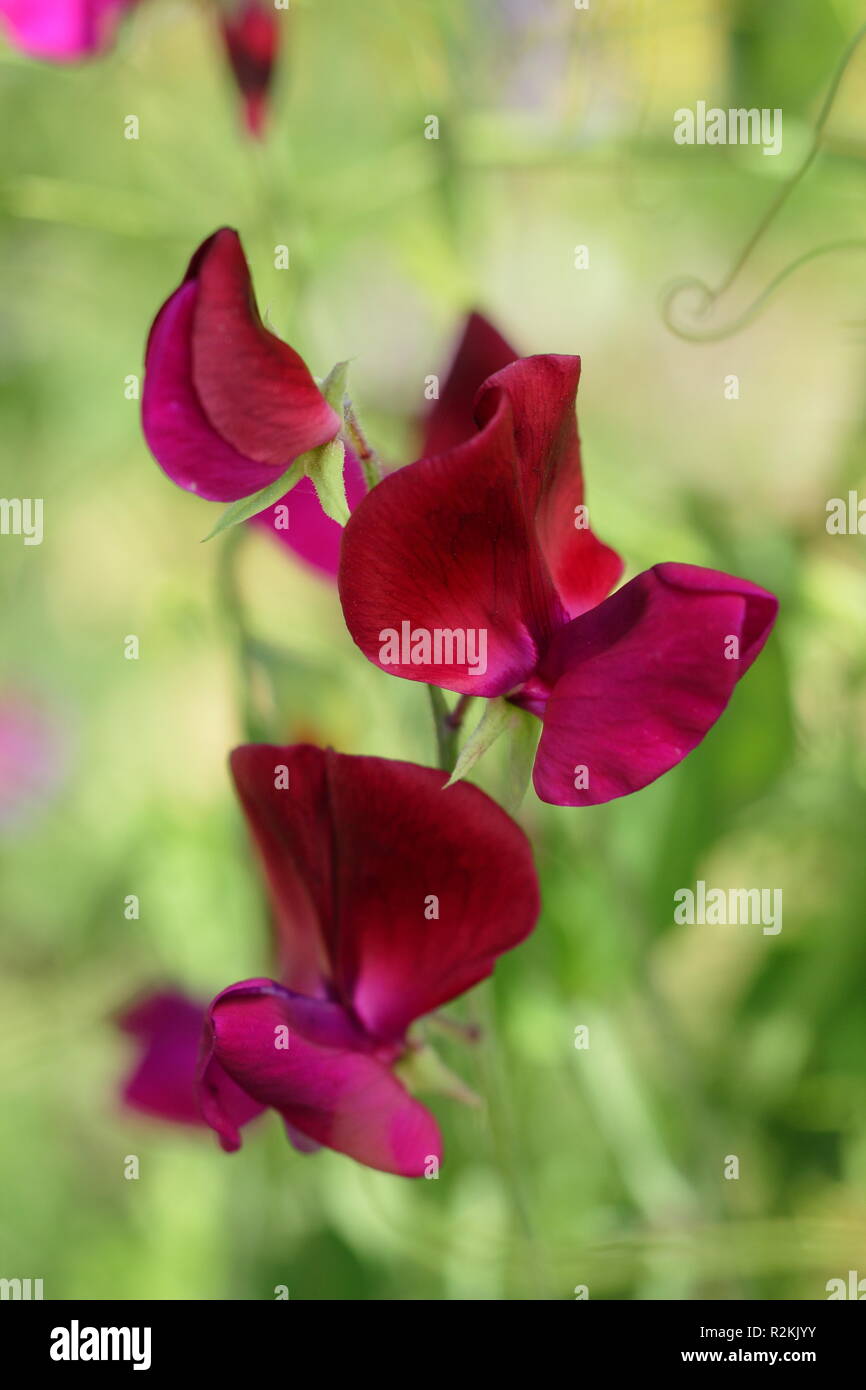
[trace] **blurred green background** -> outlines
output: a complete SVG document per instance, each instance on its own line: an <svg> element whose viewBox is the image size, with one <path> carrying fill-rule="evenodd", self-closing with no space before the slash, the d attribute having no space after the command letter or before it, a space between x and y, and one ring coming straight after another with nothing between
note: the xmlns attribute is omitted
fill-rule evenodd
<svg viewBox="0 0 866 1390"><path fill-rule="evenodd" d="M856 0L671 0L572 7L569 0L292 3L270 137L262 149L245 141L212 23L193 4L153 0L135 13L110 57L73 70L48 67L0 50L1 495L45 497L45 543L0 537L2 692L30 705L53 732L44 791L0 829L0 1276L43 1278L46 1298L269 1299L280 1284L298 1299L570 1299L581 1284L593 1299L824 1298L827 1280L866 1270L866 572L863 537L826 534L826 500L866 486L866 255L825 255L791 276L744 331L701 345L670 330L660 308L666 286L684 274L720 283L767 207L808 152L814 118L844 47L866 15ZM262 309L319 375L351 356L353 395L388 459L409 461L427 374L441 372L466 308L481 307L522 350L581 353L580 424L594 525L636 571L666 559L723 567L777 591L783 607L773 640L702 747L672 774L628 800L581 812L525 801L519 816L534 840L545 896L540 929L498 969L494 991L453 1009L487 1023L483 1045L444 1044L443 1056L488 1102L480 1112L434 1097L447 1148L440 1180L412 1183L367 1171L336 1154L295 1155L272 1114L227 1158L210 1135L173 1130L121 1111L116 1094L133 1052L110 1018L139 989L169 980L202 998L268 968L257 876L224 764L240 733L235 633L217 601L221 541L201 546L216 509L172 487L149 458L124 381L140 370L147 327L199 240L226 222L243 234ZM432 763L434 751L424 690L376 671L349 642L334 591L256 533L240 553L242 594L278 736ZM842 83L818 157L707 322L722 331L788 262L831 239L864 237L866 206L866 43ZM673 111L698 102L784 109L784 152L674 145ZM673 926L673 893L700 878L713 885L782 887L784 928ZM478 780L499 794L504 774L495 749ZM140 921L124 920L124 897L140 895ZM275 245L290 246L290 270L274 269ZM127 114L140 117L140 140L122 138ZM140 660L123 659L126 635L140 637ZM725 1156L739 1156L740 1179L724 1180ZM127 1154L139 1155L140 1179L124 1180ZM574 1049L577 1026L590 1026L590 1050ZM440 140L423 138L429 114L440 118ZM589 247L589 269L574 269L577 244ZM740 377L739 400L724 397L728 375Z"/></svg>

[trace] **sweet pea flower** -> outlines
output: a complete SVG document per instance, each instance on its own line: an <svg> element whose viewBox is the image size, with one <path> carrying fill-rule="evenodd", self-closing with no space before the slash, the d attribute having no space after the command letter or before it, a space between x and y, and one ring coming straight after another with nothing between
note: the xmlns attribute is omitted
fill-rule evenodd
<svg viewBox="0 0 866 1390"><path fill-rule="evenodd" d="M265 872L278 944L278 979L250 978L219 993L209 1007L200 1070L200 1109L227 1152L238 1149L243 1118L228 1080L246 1096L250 1107L271 1107L281 1114L293 1142L304 1148L325 1145L375 1169L419 1177L442 1153L438 1128L432 1114L408 1092L393 1068L415 1048L406 1035L413 1021L445 1004L490 974L498 956L527 937L539 911L537 882L528 842L519 827L479 789L464 783L444 791L445 773L405 763L325 751L308 745L281 747L254 745L238 748L230 759L235 782Z"/></svg>
<svg viewBox="0 0 866 1390"><path fill-rule="evenodd" d="M180 286L160 308L147 343L141 422L147 442L160 467L177 485L208 500L228 502L240 500L277 481L298 456L335 438L343 421L322 394L301 357L264 326L255 303L249 270L237 232L224 227L206 240L195 253ZM321 511L312 481L305 476L288 494L254 518L254 524L267 529L315 568L328 575L336 573L341 529ZM363 477L357 460L348 451L343 473L350 508L364 493Z"/></svg>
<svg viewBox="0 0 866 1390"><path fill-rule="evenodd" d="M181 284L162 306L151 329L146 350L146 370L142 406L143 429L152 453L168 476L180 486L210 500L226 502L242 499L276 481L298 455L334 439L341 427L340 417L325 399L301 357L264 326L255 303L250 273L237 232L224 227L205 240L194 254Z"/></svg>
<svg viewBox="0 0 866 1390"><path fill-rule="evenodd" d="M132 9L137 0L0 0L0 16L10 42L32 57L54 62L73 62L103 53L113 42L118 24L125 11Z"/></svg>
<svg viewBox="0 0 866 1390"><path fill-rule="evenodd" d="M428 1109L412 1098L392 1069L416 1047L405 1035L413 1021L464 992L490 973L497 957L531 932L540 906L530 847L518 826L479 789L462 783L443 793L444 774L410 764L324 752L307 744L281 748L252 744L236 750L231 759L236 786L264 869L271 905L276 979L259 978L232 985L207 1007L174 988L144 996L120 1014L117 1024L139 1044L139 1057L123 1088L124 1103L143 1114L181 1125L213 1127L227 1152L240 1147L240 1128L269 1107L279 1110L293 1146L306 1153L326 1145L372 1167L416 1177L442 1156L438 1128Z"/></svg>
<svg viewBox="0 0 866 1390"><path fill-rule="evenodd" d="M354 641L372 662L397 675L468 695L504 698L542 720L532 779L540 799L559 805L597 804L639 790L673 767L695 748L724 710L736 684L761 650L776 617L777 599L759 586L717 571L679 563L660 563L612 593L623 571L620 557L596 537L588 525L575 414L580 359L547 354L517 360L491 375L476 395L471 432L460 440L443 435L444 447L389 475L356 506L344 533L339 581L344 616Z"/></svg>

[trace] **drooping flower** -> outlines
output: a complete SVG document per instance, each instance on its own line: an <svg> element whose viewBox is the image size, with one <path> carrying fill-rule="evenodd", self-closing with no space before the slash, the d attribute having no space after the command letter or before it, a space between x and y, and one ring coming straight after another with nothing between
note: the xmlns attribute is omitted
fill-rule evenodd
<svg viewBox="0 0 866 1390"><path fill-rule="evenodd" d="M255 302L249 270L237 232L225 227L206 239L194 254L181 284L160 309L148 338L142 412L144 432L152 452L168 476L180 486L212 501L236 501L275 482L297 456L334 438L341 428L341 419L325 399L299 354L264 327Z"/></svg>
<svg viewBox="0 0 866 1390"><path fill-rule="evenodd" d="M298 456L335 438L343 421L322 394L301 357L263 325L255 301L248 267L237 232L223 227L197 249L182 282L159 311L148 338L141 422L147 443L164 472L179 486L212 501L236 501L273 484ZM341 529L321 512L311 479L305 477L286 496L253 519L256 525L268 529L315 567L326 573L335 573ZM349 452L344 469L347 499L353 506L365 491L360 466Z"/></svg>
<svg viewBox="0 0 866 1390"><path fill-rule="evenodd" d="M0 13L10 42L31 56L54 62L71 62L94 56L106 50L113 42L118 24L124 12L132 8L138 0L0 0Z"/></svg>
<svg viewBox="0 0 866 1390"><path fill-rule="evenodd" d="M279 946L279 979L250 979L223 990L210 1005L201 1072L201 1110L228 1152L240 1147L238 1116L223 1082L227 1076L256 1104L280 1112L293 1141L306 1148L324 1145L384 1171L418 1177L441 1152L440 1133L430 1112L409 1094L393 1068L413 1047L406 1034L412 1022L461 994L490 973L498 956L527 937L539 912L537 884L528 842L517 825L481 791L465 783L442 792L445 774L406 763L326 752L305 744L287 748L254 745L236 749L231 761L238 792L264 867Z"/></svg>
<svg viewBox="0 0 866 1390"><path fill-rule="evenodd" d="M751 582L691 565L660 563L611 594L623 570L619 556L595 536L588 523L574 410L580 363L577 357L547 355L521 359L490 376L476 397L471 435L390 475L358 504L344 533L339 584L345 619L354 641L371 661L394 674L465 694L504 698L540 717L543 727L532 777L540 798L561 805L596 804L638 790L672 768L698 744L725 708L736 684L758 655L775 620L777 599Z"/></svg>

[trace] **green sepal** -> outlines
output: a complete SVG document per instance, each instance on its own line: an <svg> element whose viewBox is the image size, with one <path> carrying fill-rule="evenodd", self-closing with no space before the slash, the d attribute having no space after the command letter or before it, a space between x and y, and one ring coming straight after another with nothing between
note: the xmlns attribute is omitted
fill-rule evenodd
<svg viewBox="0 0 866 1390"><path fill-rule="evenodd" d="M309 476L313 483L321 506L326 515L344 527L349 516L343 473L345 450L339 434L324 444L297 457L286 471L274 482L257 492L233 503L224 510L215 526L203 540L208 541L230 528L248 520L279 500L305 476ZM320 385L323 396L344 422L345 416L347 371L349 362L338 362Z"/></svg>
<svg viewBox="0 0 866 1390"><path fill-rule="evenodd" d="M216 525L203 540L208 541L230 528L248 520L278 501L300 481L307 471L306 462L311 455L302 455L295 460L286 472L281 475L277 480L254 494L230 504L222 513Z"/></svg>
<svg viewBox="0 0 866 1390"><path fill-rule="evenodd" d="M307 456L309 460L307 472L314 485L320 505L327 516L341 526L345 526L349 517L349 509L346 497L344 474L345 448L339 435ZM344 423L347 403L346 389L349 361L336 363L320 386L323 396Z"/></svg>
<svg viewBox="0 0 866 1390"><path fill-rule="evenodd" d="M510 724L513 709L504 698L499 697L488 701L482 717L460 752L446 786L450 786L456 782L465 778L478 761Z"/></svg>

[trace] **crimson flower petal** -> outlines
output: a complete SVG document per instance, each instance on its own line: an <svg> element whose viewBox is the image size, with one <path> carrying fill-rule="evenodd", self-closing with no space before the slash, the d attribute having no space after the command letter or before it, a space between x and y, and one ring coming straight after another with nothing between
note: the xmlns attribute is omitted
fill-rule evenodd
<svg viewBox="0 0 866 1390"><path fill-rule="evenodd" d="M673 767L697 746L727 705L736 684L760 652L774 622L778 606L775 597L752 583L720 572L688 565L665 563L644 572L591 612L571 622L557 636L539 674L551 690L543 715L544 726L534 768L534 785L541 799L559 805L598 804L640 789Z"/></svg>
<svg viewBox="0 0 866 1390"><path fill-rule="evenodd" d="M201 1086L203 1112L229 1152L240 1147L240 1136L231 1114L226 1112L219 1087L212 1086L212 1069L217 1065L256 1102L279 1110L291 1132L350 1156L372 1168L404 1176L422 1176L430 1159L441 1157L441 1140L436 1122L425 1107L411 1097L390 1070L390 1062L329 1039L335 1005L302 1000L271 980L252 980L234 985L215 998L209 1010L211 1045L204 1058ZM327 1016L318 1029L312 1019L317 1010Z"/></svg>
<svg viewBox="0 0 866 1390"><path fill-rule="evenodd" d="M205 1006L176 991L161 991L142 998L123 1012L117 1020L118 1027L138 1040L142 1053L123 1090L123 1099L131 1108L170 1122L198 1126L206 1125L199 1102L197 1082L198 1061L206 1015ZM211 1072L210 1083L218 1094L221 1110L239 1128L264 1108L250 1098L216 1065Z"/></svg>
<svg viewBox="0 0 866 1390"><path fill-rule="evenodd" d="M204 412L192 382L192 325L198 289L194 282L187 282L167 300L154 324L148 344L142 407L142 427L149 447L161 468L177 485L208 500L227 502L248 496L274 481L274 468L243 456L218 434Z"/></svg>
<svg viewBox="0 0 866 1390"><path fill-rule="evenodd" d="M438 400L432 403L424 422L422 456L442 453L470 437L477 430L473 410L476 395L487 378L516 359L518 355L490 322L479 313L473 311L468 317Z"/></svg>
<svg viewBox="0 0 866 1390"><path fill-rule="evenodd" d="M330 440L340 431L341 419L323 397L304 362L296 352L264 327L256 306L248 267L237 232L223 227L200 248L190 268L198 283L192 336L193 382L205 413L218 432L241 453L257 461L285 469L299 455Z"/></svg>
<svg viewBox="0 0 866 1390"><path fill-rule="evenodd" d="M233 750L230 762L237 793L256 843L268 884L276 942L275 958L280 979L294 991L312 997L325 997L331 978L329 931L335 916L332 862L333 847L329 797L322 750L304 744L290 749L267 745L248 745Z"/></svg>
<svg viewBox="0 0 866 1390"><path fill-rule="evenodd" d="M547 567L564 608L574 618L604 600L621 577L623 565L617 553L597 539L588 524L575 406L581 366L579 356L546 355L525 359L492 379L490 386L500 385L508 394L511 403L525 505L535 521L535 530Z"/></svg>
<svg viewBox="0 0 866 1390"><path fill-rule="evenodd" d="M286 982L307 994L332 992L354 1013L369 1036L382 1042L400 1040L411 1022L463 992L490 973L499 954L521 942L533 928L539 909L537 882L528 841L518 826L485 793L465 782L444 790L445 773L411 764L368 757L347 756L302 745L291 748L251 745L234 750L231 763L239 794L265 864L280 935ZM288 768L289 788L275 786L276 767Z"/></svg>
<svg viewBox="0 0 866 1390"><path fill-rule="evenodd" d="M503 395L485 429L443 455L422 459L387 476L359 503L344 532L338 583L344 615L351 636L370 661L395 675L474 695L499 696L522 682L533 668L562 615L551 584L541 570L516 481L517 466L509 404ZM442 660L412 659L413 634L431 634L457 633L466 650L452 643L441 648ZM483 650L485 661L470 662L470 642L476 658ZM389 649L392 640L399 640L399 652Z"/></svg>
<svg viewBox="0 0 866 1390"><path fill-rule="evenodd" d="M464 693L501 696L526 680L556 630L573 614L602 599L620 573L620 561L586 529L575 529L574 509L583 497L574 413L578 358L537 357L521 359L489 378L476 402L477 434L441 455L423 459L388 476L358 505L344 533L339 584L345 619L353 639L369 659L391 673ZM423 644L412 649L412 633L429 634L431 643L437 633L461 633L464 643L486 644L485 666L452 659L460 649L440 645L439 659L427 660ZM395 646L390 633L408 635Z"/></svg>

